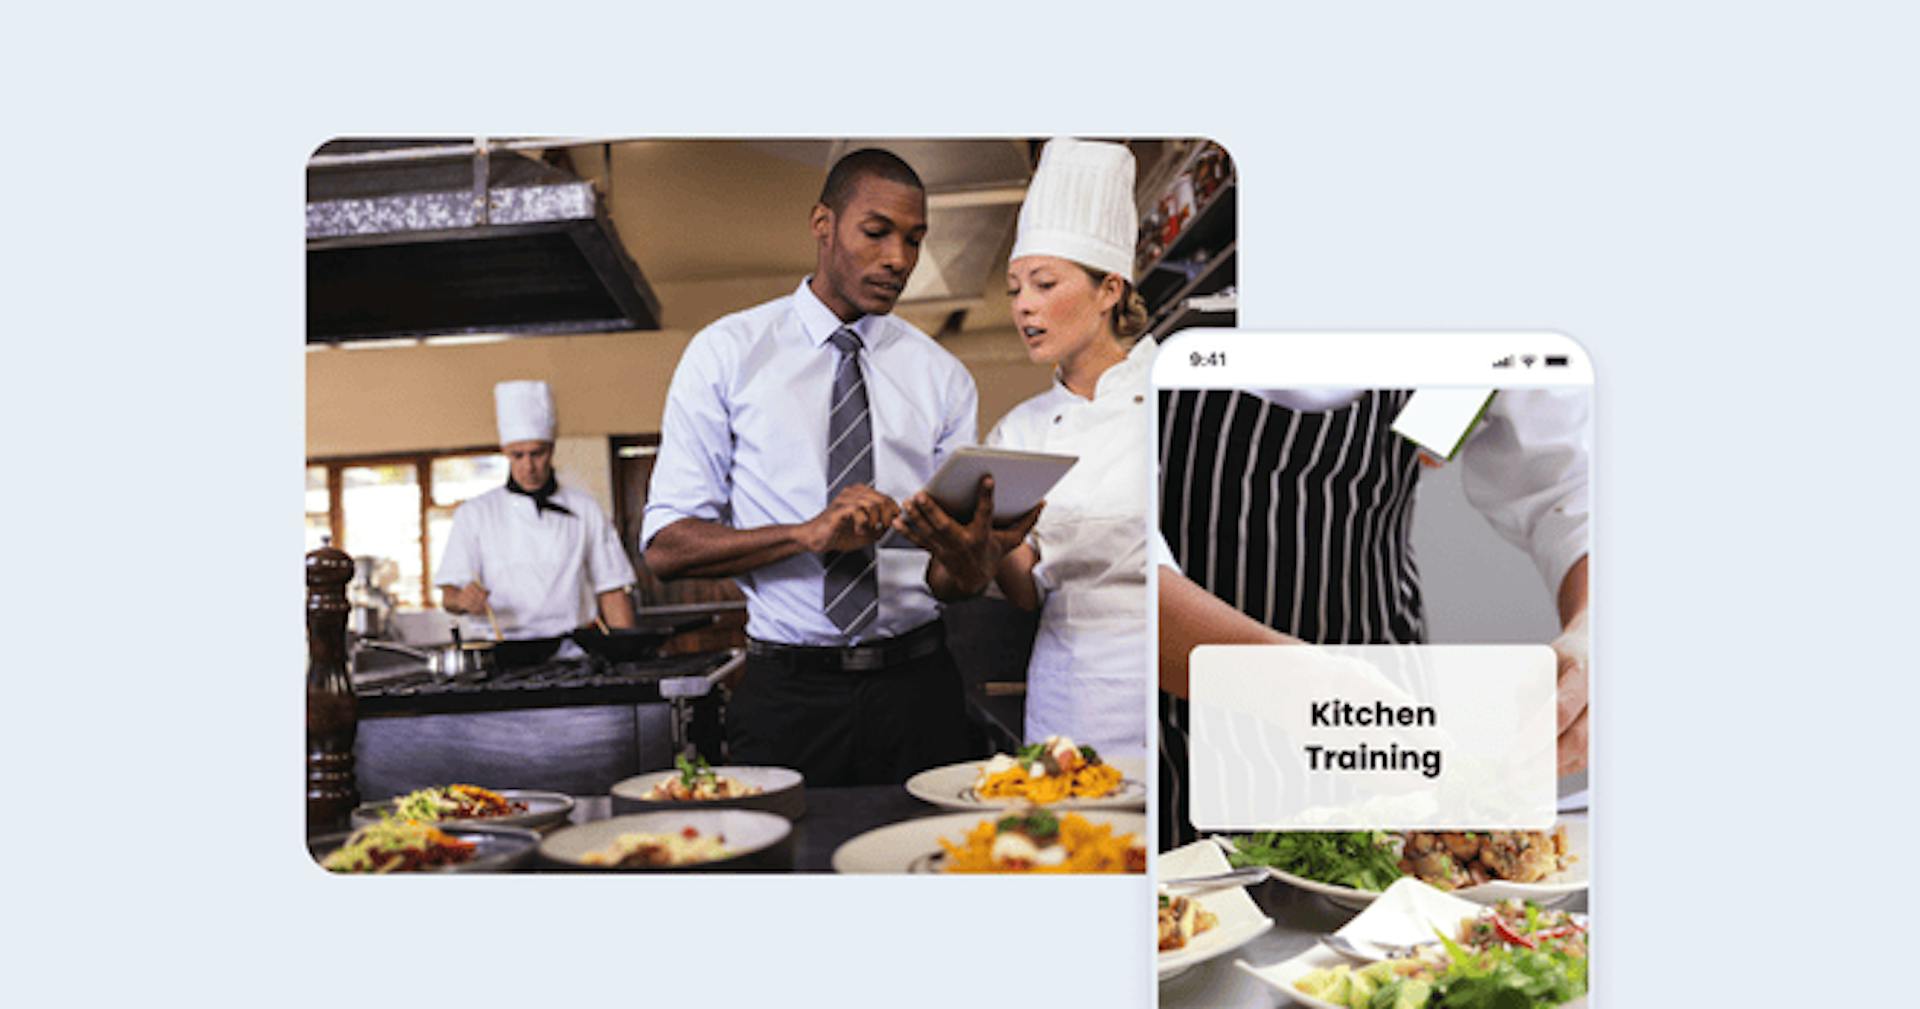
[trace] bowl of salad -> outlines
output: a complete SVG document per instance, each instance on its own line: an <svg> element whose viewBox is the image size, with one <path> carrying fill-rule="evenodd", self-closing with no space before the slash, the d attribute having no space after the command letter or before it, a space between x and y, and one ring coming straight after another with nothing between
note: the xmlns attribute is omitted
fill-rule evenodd
<svg viewBox="0 0 1920 1009"><path fill-rule="evenodd" d="M1552 831L1455 831L1451 832L1311 831L1268 832L1214 837L1233 866L1263 866L1275 878L1349 908L1364 909L1398 880L1410 877L1479 904L1517 898L1547 905L1562 902L1587 889L1588 826L1585 814L1564 814Z"/></svg>
<svg viewBox="0 0 1920 1009"><path fill-rule="evenodd" d="M1528 1009L1585 1004L1590 928L1585 916L1569 914L1517 899L1484 906L1447 894L1415 879L1403 878L1335 934L1365 948L1411 947L1406 954L1376 961L1352 960L1322 945L1278 964L1258 968L1241 961L1237 966L1300 1004L1323 1009Z"/></svg>

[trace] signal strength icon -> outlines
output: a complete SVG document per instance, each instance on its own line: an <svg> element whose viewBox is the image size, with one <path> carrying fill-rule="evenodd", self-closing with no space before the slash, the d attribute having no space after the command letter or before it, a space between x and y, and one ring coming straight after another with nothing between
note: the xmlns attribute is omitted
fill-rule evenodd
<svg viewBox="0 0 1920 1009"><path fill-rule="evenodd" d="M1514 359L1513 355L1508 355L1493 362L1492 367L1499 368L1511 368L1514 363Z"/></svg>

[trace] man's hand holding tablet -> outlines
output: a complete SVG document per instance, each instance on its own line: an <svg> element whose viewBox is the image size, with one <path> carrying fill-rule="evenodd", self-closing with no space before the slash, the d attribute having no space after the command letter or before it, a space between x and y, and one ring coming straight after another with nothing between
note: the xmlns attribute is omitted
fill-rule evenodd
<svg viewBox="0 0 1920 1009"><path fill-rule="evenodd" d="M906 500L893 528L931 554L927 574L927 584L937 598L954 599L978 594L990 583L1002 557L1021 543L1034 526L1045 504L1042 500L1017 518L1010 526L993 526L994 482L991 476L980 477L970 522L959 523L924 489Z"/></svg>
<svg viewBox="0 0 1920 1009"><path fill-rule="evenodd" d="M928 585L939 598L959 598L981 592L993 578L1001 557L1019 546L1038 519L1045 495L1077 461L1078 457L977 447L958 450L942 466L925 488L908 499L880 547L920 547L932 555L928 570Z"/></svg>

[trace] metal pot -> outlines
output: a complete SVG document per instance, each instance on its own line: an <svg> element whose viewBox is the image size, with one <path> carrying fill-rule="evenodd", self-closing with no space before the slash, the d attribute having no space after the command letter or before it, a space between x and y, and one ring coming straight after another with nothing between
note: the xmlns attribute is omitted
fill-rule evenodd
<svg viewBox="0 0 1920 1009"><path fill-rule="evenodd" d="M383 637L388 629L384 611L372 606L355 604L349 614L348 628L357 638L370 639Z"/></svg>
<svg viewBox="0 0 1920 1009"><path fill-rule="evenodd" d="M352 581L347 587L347 598L352 607L349 616L349 630L359 638L381 638L386 636L393 607L392 597L376 583L376 577L385 561L379 557L363 555L354 558L355 575Z"/></svg>
<svg viewBox="0 0 1920 1009"><path fill-rule="evenodd" d="M405 654L427 662L429 674L437 679L448 680L457 678L484 679L495 670L493 642L462 642L458 640L448 644L426 649L377 640L363 640L361 646Z"/></svg>

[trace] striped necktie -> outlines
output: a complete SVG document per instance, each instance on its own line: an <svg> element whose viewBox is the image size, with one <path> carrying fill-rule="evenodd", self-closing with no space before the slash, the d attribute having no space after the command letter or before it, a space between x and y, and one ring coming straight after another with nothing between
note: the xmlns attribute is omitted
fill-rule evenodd
<svg viewBox="0 0 1920 1009"><path fill-rule="evenodd" d="M829 475L827 495L829 503L848 486L873 483L873 442L868 398L860 364L861 338L849 328L842 327L829 338L840 354L833 384L828 431L827 471ZM875 548L870 545L854 551L826 553L823 593L824 611L836 626L851 636L857 634L878 615L878 585Z"/></svg>

